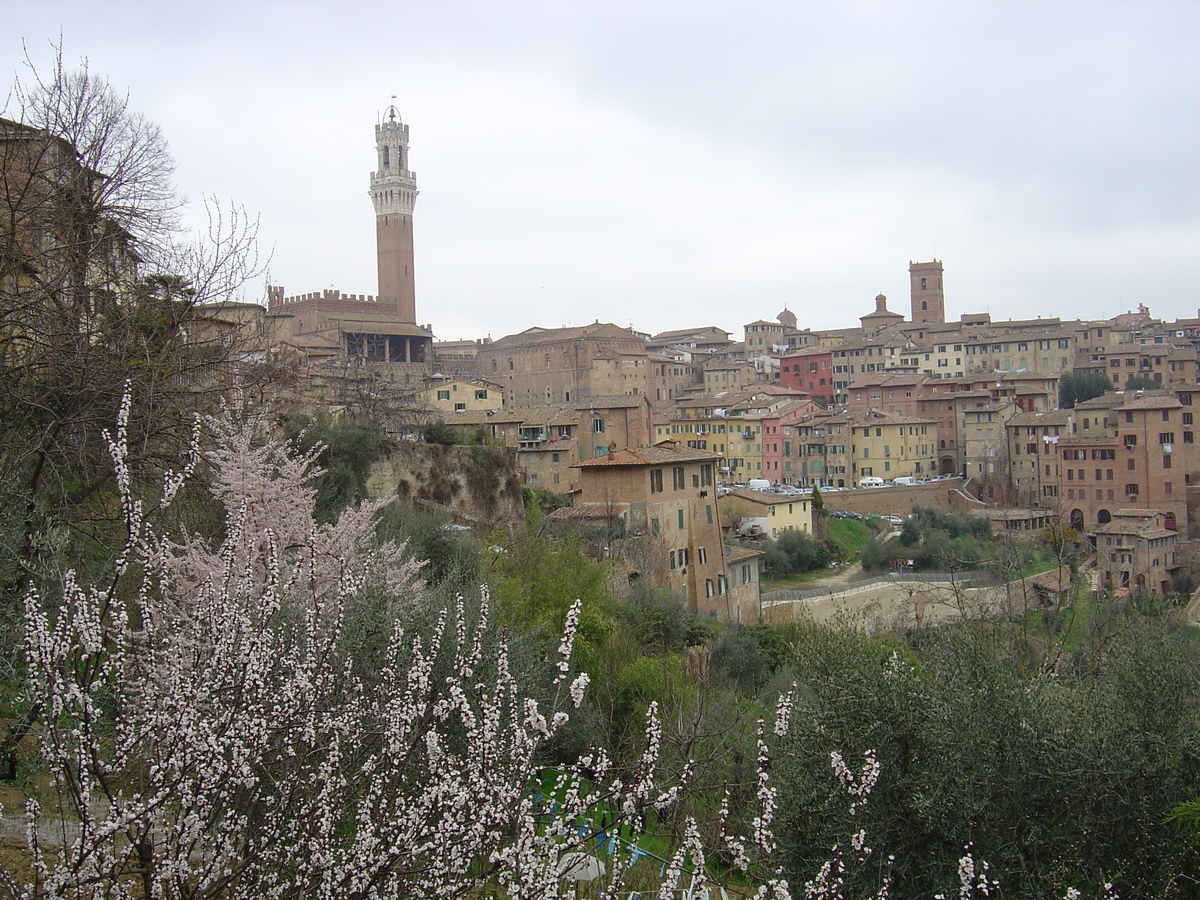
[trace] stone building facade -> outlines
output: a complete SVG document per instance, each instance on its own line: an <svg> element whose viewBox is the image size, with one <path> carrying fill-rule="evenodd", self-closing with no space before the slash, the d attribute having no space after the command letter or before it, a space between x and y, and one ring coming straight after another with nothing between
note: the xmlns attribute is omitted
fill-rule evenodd
<svg viewBox="0 0 1200 900"><path fill-rule="evenodd" d="M790 530L809 535L813 534L811 495L771 493L748 489L737 489L720 498L719 503L723 522L741 538L765 537L776 538L782 533Z"/></svg>
<svg viewBox="0 0 1200 900"><path fill-rule="evenodd" d="M756 622L758 610L735 607L732 601L715 488L718 456L714 453L686 448L669 441L650 447L624 449L577 464L581 474L581 504L629 504L628 530L623 542L614 546L612 553L625 561L631 577L648 579L653 586L667 588L702 614L725 621Z"/></svg>
<svg viewBox="0 0 1200 900"><path fill-rule="evenodd" d="M1179 546L1180 536L1171 520L1164 513L1133 509L1117 509L1109 521L1090 529L1089 535L1095 552L1094 589L1109 587L1120 594L1138 590L1154 596L1163 596L1172 592L1174 577L1182 567L1183 561Z"/></svg>
<svg viewBox="0 0 1200 900"><path fill-rule="evenodd" d="M443 420L469 439L477 437L515 450L518 467L525 485L564 495L575 493L580 489L578 462L600 457L623 447L642 447L652 444L651 407L643 394L605 397L588 397L578 403L495 409L466 409L443 414Z"/></svg>
<svg viewBox="0 0 1200 900"><path fill-rule="evenodd" d="M424 398L429 409L446 417L452 422L454 414L468 411L495 410L503 408L503 389L497 384L481 379L471 379L452 377L434 377L427 381Z"/></svg>
<svg viewBox="0 0 1200 900"><path fill-rule="evenodd" d="M932 420L884 413L870 413L852 418L852 477L856 485L862 478L873 477L889 481L897 477L928 478L937 475L936 447L937 431L936 423Z"/></svg>
<svg viewBox="0 0 1200 900"><path fill-rule="evenodd" d="M613 377L637 371L637 367L620 366L610 367L604 373L604 389L593 385L593 359L604 350L623 357L646 357L645 342L630 330L608 323L597 323L589 326L551 329L535 327L520 333L506 336L480 347L476 357L479 376L504 386L507 402L514 407L578 402L611 386ZM629 386L629 393L646 393L652 374L648 365L637 374L643 381L621 381Z"/></svg>

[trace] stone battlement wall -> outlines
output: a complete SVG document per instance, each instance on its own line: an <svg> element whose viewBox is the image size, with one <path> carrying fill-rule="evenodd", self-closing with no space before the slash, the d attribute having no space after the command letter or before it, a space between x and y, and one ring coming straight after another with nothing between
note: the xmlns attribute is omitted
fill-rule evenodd
<svg viewBox="0 0 1200 900"><path fill-rule="evenodd" d="M342 294L337 288L284 297L282 286L268 286L268 307L272 310L280 310L285 306L291 309L318 307L324 310L351 313L358 311L383 312L397 314L400 309L396 300L364 294Z"/></svg>

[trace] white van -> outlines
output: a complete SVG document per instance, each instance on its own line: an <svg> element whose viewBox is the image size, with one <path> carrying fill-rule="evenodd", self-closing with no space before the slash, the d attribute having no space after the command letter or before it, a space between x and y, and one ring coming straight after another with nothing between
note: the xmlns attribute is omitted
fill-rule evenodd
<svg viewBox="0 0 1200 900"><path fill-rule="evenodd" d="M909 486L917 483L916 479L911 476L898 476L892 480L892 484L896 486Z"/></svg>
<svg viewBox="0 0 1200 900"><path fill-rule="evenodd" d="M882 478L873 476L868 476L860 479L858 483L859 487L867 488L874 487L882 487L885 483Z"/></svg>
<svg viewBox="0 0 1200 900"><path fill-rule="evenodd" d="M765 491L771 489L771 482L767 479L751 479L747 482L747 486L750 490Z"/></svg>

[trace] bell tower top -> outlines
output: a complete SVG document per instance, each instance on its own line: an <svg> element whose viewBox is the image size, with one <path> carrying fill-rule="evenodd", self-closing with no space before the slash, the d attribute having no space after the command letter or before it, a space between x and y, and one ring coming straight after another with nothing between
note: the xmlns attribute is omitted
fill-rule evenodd
<svg viewBox="0 0 1200 900"><path fill-rule="evenodd" d="M394 215L412 215L417 194L415 173L408 169L409 127L403 123L395 106L391 104L384 114L383 121L375 126L377 154L377 169L371 174L370 193L377 216Z"/></svg>

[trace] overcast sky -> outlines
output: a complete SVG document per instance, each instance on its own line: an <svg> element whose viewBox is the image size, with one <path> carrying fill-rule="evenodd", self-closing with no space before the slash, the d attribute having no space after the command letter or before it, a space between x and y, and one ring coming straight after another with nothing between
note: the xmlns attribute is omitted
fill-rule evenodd
<svg viewBox="0 0 1200 900"><path fill-rule="evenodd" d="M176 159L178 188L197 205L204 194L235 200L259 217L272 280L290 294L330 288L375 293L374 216L366 188L375 161L373 127L392 97L411 133L410 162L421 190L415 213L417 315L441 339L471 338L602 320L647 331L715 324L740 336L742 324L792 309L803 327L850 327L885 292L891 309L908 314L908 261L943 260L949 317L986 310L995 318L1109 316L1146 302L1163 319L1198 315L1200 275L1200 3L1196 2L724 2L327 2L0 2L0 61L11 76L20 71L24 48L44 67L60 34L68 61L86 60L164 130ZM242 299L262 299L260 283Z"/></svg>

